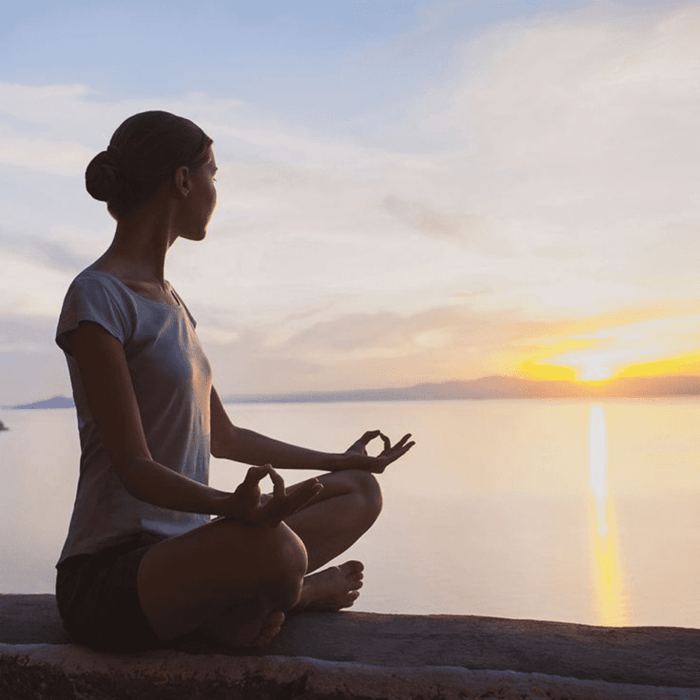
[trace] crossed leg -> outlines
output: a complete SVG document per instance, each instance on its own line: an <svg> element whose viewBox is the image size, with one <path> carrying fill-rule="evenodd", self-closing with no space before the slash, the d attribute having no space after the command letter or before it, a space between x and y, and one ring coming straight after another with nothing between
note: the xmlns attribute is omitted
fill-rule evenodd
<svg viewBox="0 0 700 700"><path fill-rule="evenodd" d="M287 518L285 522L301 539L306 547L308 559L308 572L314 572L345 551L369 529L380 514L382 506L381 490L375 477L367 472L351 470L326 474L318 478L325 488L311 505ZM304 579L299 601L293 610L337 610L351 606L358 597L362 582L363 564L358 561L349 561L337 566L329 567L316 573L310 573Z"/></svg>
<svg viewBox="0 0 700 700"><path fill-rule="evenodd" d="M197 529L154 545L143 558L138 569L137 584L140 602L151 627L162 640L173 639L199 628L220 623L221 629L228 629L228 638L223 640L234 646L247 646L253 644L276 622L273 615L290 609L298 601L307 564L306 552L303 544L290 528L282 524L275 528L254 527L230 520L219 519Z"/></svg>
<svg viewBox="0 0 700 700"><path fill-rule="evenodd" d="M235 521L220 519L180 536L168 539L152 547L141 561L138 574L138 593L145 614L157 636L167 641L200 628L231 646L247 646L267 642L278 632L286 612L292 610L335 610L352 605L362 584L362 563L352 561L311 574L352 545L373 523L381 511L382 499L376 479L369 473L354 470L325 474L318 478L325 488L312 503L275 528L251 527Z"/></svg>

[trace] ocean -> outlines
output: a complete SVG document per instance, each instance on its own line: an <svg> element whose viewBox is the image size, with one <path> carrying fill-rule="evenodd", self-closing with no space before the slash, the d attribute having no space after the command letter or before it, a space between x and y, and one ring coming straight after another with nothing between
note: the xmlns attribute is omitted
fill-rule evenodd
<svg viewBox="0 0 700 700"><path fill-rule="evenodd" d="M359 558L366 564L365 584L355 610L394 613L479 615L613 625L700 626L700 398L607 400L483 400L254 404L231 404L226 406L234 422L280 439L322 450L342 452L367 429L379 428L395 439L410 431L418 444L380 477L386 506L376 525L343 558ZM45 593L54 590L54 565L65 535L77 483L79 448L74 410L4 410L0 418L10 430L0 432L0 593ZM216 488L233 489L244 477L246 466L213 459L211 481ZM312 472L284 471L287 484L311 476Z"/></svg>

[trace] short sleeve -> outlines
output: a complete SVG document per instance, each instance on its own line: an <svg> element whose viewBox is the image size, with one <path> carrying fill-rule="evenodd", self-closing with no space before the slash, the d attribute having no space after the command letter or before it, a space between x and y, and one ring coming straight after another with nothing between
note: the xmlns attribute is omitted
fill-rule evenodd
<svg viewBox="0 0 700 700"><path fill-rule="evenodd" d="M133 324L130 320L128 302L118 290L100 280L84 275L76 278L69 287L59 318L55 342L65 353L70 354L65 335L78 328L81 322L88 321L96 323L120 341L124 345L132 334Z"/></svg>

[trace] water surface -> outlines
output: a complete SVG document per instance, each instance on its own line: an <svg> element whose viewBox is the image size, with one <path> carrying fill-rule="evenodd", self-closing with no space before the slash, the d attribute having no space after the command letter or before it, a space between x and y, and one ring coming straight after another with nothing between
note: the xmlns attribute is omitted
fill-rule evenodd
<svg viewBox="0 0 700 700"><path fill-rule="evenodd" d="M355 609L382 612L470 614L569 621L592 624L700 626L700 508L700 402L694 399L590 401L568 400L454 401L228 405L234 422L289 441L323 450L342 451L365 430L378 427L395 438L411 430L418 444L381 477L386 508L374 528L346 555L366 562L366 583ZM53 589L54 565L65 535L77 480L78 448L76 423L73 410L6 410L1 417L10 430L0 434L0 478L2 482L0 517L0 592L49 592ZM236 488L246 470L242 465L214 459L211 482L217 488ZM289 483L310 476L311 472L283 472Z"/></svg>

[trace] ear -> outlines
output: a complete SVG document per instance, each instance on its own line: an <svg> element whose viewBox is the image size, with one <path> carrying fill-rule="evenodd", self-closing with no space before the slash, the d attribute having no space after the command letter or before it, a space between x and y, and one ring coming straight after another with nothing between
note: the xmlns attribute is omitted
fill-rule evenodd
<svg viewBox="0 0 700 700"><path fill-rule="evenodd" d="M192 186L192 179L191 172L187 166L181 166L176 169L174 176L174 186L177 197L182 199L186 198L190 193Z"/></svg>

